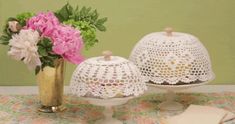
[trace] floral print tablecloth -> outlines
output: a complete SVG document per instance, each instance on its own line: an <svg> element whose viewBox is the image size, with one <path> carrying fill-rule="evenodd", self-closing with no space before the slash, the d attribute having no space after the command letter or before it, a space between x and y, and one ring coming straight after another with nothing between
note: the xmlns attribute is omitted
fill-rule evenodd
<svg viewBox="0 0 235 124"><path fill-rule="evenodd" d="M34 95L0 95L0 124L80 124L93 124L97 120L101 119L104 117L102 113L104 107L90 105L87 101L82 100L77 97L69 96L71 95L65 96L64 104L67 108L66 112L60 113L41 113L36 110L39 105L38 100L38 96ZM160 124L158 120L161 115L159 111L158 104L164 100L164 94L149 94L129 101L127 104L119 106L114 107L114 117L119 119L123 121L123 124ZM177 94L177 101L182 102L186 108L190 104L208 105L226 109L234 113L235 113L235 93L228 92L224 93L196 94L185 94L183 93ZM235 120L233 123L232 121L225 124L235 124Z"/></svg>

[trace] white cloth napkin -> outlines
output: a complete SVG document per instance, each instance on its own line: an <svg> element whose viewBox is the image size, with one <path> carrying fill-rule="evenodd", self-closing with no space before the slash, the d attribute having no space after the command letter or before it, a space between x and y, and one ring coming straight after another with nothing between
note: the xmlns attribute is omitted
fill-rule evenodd
<svg viewBox="0 0 235 124"><path fill-rule="evenodd" d="M190 105L184 112L179 115L178 115L171 117L170 117L165 120L165 124L223 124L223 122L230 120L235 117L235 115L232 113L225 110L213 107L208 106Z"/></svg>

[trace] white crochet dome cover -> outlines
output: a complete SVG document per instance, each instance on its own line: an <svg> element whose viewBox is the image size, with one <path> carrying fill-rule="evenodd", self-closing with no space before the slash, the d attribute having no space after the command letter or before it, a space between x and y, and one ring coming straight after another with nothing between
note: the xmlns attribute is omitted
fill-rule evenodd
<svg viewBox="0 0 235 124"><path fill-rule="evenodd" d="M85 96L88 94L90 94L95 97L104 98L109 98L119 96L121 95L122 97L127 96L134 95L136 96L142 94L147 88L145 82L146 81L142 79L141 74L138 68L131 62L121 57L115 56L111 56L111 60L107 61L105 60L103 56L99 57L97 57L91 58L83 62L79 65L77 67L73 74L70 84L71 92L76 95L81 96Z"/></svg>
<svg viewBox="0 0 235 124"><path fill-rule="evenodd" d="M214 74L212 70L210 59L208 53L206 49L197 38L189 34L176 32L170 32L172 34L168 35L169 32L156 32L147 35L142 38L136 45L132 51L129 59L137 65L141 72L143 77L152 82L158 84L166 83L171 84L176 84L180 82L187 83L191 83L197 81L202 82L211 80L214 78Z"/></svg>

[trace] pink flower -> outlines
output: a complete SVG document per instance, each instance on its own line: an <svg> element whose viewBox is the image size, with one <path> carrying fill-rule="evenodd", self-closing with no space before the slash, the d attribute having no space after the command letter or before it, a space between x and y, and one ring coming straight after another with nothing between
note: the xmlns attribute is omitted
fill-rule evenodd
<svg viewBox="0 0 235 124"><path fill-rule="evenodd" d="M46 13L40 13L33 17L28 20L25 28L29 29L38 30L41 32L42 36L42 37L46 37L50 38L53 43L53 52L57 54L62 56L62 57L70 62L75 63L73 64L78 64L83 61L83 57L80 54L80 52L83 46L83 43L82 38L80 34L80 31L73 28L69 26L62 25L57 18L52 12L48 12Z"/></svg>
<svg viewBox="0 0 235 124"><path fill-rule="evenodd" d="M51 12L48 12L44 13L40 13L33 17L28 20L26 24L26 28L28 29L39 30L42 35L43 36L50 37L53 32L53 31L60 23L56 16Z"/></svg>
<svg viewBox="0 0 235 124"><path fill-rule="evenodd" d="M53 44L53 52L62 56L62 57L70 62L75 63L73 64L78 64L83 61L83 57L80 54L80 52L83 46L83 42L82 38L80 34L80 31L73 28L69 26L63 25L59 25L61 26L57 26L51 35L51 37Z"/></svg>

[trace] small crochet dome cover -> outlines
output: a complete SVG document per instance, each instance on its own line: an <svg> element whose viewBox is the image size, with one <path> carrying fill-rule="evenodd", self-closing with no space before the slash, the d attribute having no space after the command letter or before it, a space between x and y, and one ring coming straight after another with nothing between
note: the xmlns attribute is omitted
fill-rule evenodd
<svg viewBox="0 0 235 124"><path fill-rule="evenodd" d="M212 70L210 59L208 53L206 49L198 39L194 36L189 34L176 32L172 32L172 28L166 28L164 32L157 32L149 34L143 37L136 45L132 51L130 57L130 61L134 62L140 70L142 74L142 76L152 83L159 84L173 84L180 85L178 84L198 83L208 81L214 79L214 74Z"/></svg>
<svg viewBox="0 0 235 124"><path fill-rule="evenodd" d="M143 93L147 88L145 82L146 81L142 79L141 74L138 68L131 62L121 57L115 56L111 56L112 53L109 51L105 51L103 52L104 56L90 58L78 65L72 76L71 82L70 83L70 87L72 94L79 96L91 97L102 98L121 97L130 96L132 95L137 96Z"/></svg>

